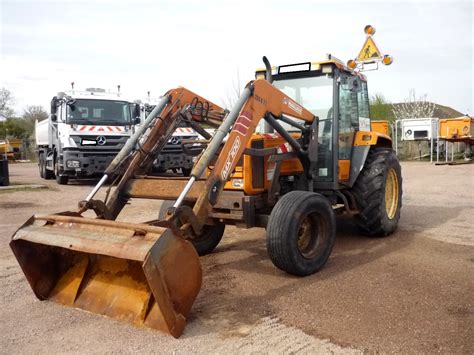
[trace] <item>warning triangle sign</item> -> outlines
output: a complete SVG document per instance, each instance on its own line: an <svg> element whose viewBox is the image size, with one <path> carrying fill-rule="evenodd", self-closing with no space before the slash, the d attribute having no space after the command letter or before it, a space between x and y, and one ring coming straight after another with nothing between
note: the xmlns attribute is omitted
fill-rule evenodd
<svg viewBox="0 0 474 355"><path fill-rule="evenodd" d="M359 62L373 62L373 61L382 59L382 55L380 51L377 47L374 41L371 36L367 36L367 38L357 58L358 63Z"/></svg>

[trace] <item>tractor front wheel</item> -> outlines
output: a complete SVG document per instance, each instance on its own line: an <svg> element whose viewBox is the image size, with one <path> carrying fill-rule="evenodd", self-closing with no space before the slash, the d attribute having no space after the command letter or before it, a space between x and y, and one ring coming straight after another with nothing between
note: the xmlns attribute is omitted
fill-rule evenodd
<svg viewBox="0 0 474 355"><path fill-rule="evenodd" d="M225 224L216 220L213 225L205 225L203 226L201 235L196 237L188 240L192 243L199 256L203 256L211 253L217 246L221 240L223 236L225 229ZM158 219L163 220L166 218L168 209L172 207L175 201L169 200L164 200L161 205L159 212Z"/></svg>
<svg viewBox="0 0 474 355"><path fill-rule="evenodd" d="M293 191L282 196L274 207L270 215L267 226L267 236L266 243L269 256L275 266L288 273L299 276L311 275L321 269L327 261L334 245L336 225L334 212L330 203L324 196L316 193L304 191Z"/></svg>

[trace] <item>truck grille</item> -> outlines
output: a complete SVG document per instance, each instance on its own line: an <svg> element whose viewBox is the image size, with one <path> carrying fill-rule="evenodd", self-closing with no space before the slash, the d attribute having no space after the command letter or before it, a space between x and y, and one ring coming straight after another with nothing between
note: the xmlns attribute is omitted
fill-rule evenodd
<svg viewBox="0 0 474 355"><path fill-rule="evenodd" d="M193 140L199 138L196 136L172 136L161 152L161 154L179 154L183 153L182 144L183 140Z"/></svg>

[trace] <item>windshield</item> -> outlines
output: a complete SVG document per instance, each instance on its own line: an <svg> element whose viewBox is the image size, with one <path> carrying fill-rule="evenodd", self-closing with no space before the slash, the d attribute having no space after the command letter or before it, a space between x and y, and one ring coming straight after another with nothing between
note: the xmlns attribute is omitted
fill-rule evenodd
<svg viewBox="0 0 474 355"><path fill-rule="evenodd" d="M332 149L333 151L332 136L333 104L333 78L329 75L325 76L279 80L275 80L272 84L296 101L314 114L319 117L318 148L318 156L316 180L330 182L333 178ZM294 128L286 124L281 124L289 131Z"/></svg>
<svg viewBox="0 0 474 355"><path fill-rule="evenodd" d="M290 97L317 116L322 120L330 117L331 112L329 112L332 107L333 101L333 81L332 77L326 76L319 76L317 77L313 77L282 80L277 80L272 83L274 85Z"/></svg>
<svg viewBox="0 0 474 355"><path fill-rule="evenodd" d="M73 105L67 105L67 123L85 124L104 125L131 125L131 111L129 103L124 101L102 100L77 99Z"/></svg>
<svg viewBox="0 0 474 355"><path fill-rule="evenodd" d="M281 80L275 79L272 84L318 117L320 120L331 119L332 117L333 93L333 78L329 76L319 76L317 77L313 77L290 79ZM293 127L285 123L281 122L279 123L288 131L293 131L298 130ZM264 123L263 119L259 124L256 131L259 132L263 132ZM296 122L303 123L303 121L295 119Z"/></svg>

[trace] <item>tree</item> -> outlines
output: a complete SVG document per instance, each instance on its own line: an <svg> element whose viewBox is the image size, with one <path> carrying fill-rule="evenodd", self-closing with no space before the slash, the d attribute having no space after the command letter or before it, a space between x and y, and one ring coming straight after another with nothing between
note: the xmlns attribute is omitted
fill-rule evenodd
<svg viewBox="0 0 474 355"><path fill-rule="evenodd" d="M416 97L415 89L411 89L409 93L409 97L405 99L403 103L392 105L392 111L396 118L397 119L422 118L429 118L433 117L434 112L436 105L433 103L426 100L427 96L426 94L420 97Z"/></svg>
<svg viewBox="0 0 474 355"><path fill-rule="evenodd" d="M233 80L232 81L232 89L230 93L222 100L223 102L224 108L231 110L233 106L234 106L241 94L241 82L239 69L237 67L237 78Z"/></svg>
<svg viewBox="0 0 474 355"><path fill-rule="evenodd" d="M374 94L376 95L371 96L370 101L370 110L372 119L379 120L384 120L393 121L394 118L391 107L391 103L385 99L383 95L379 93Z"/></svg>
<svg viewBox="0 0 474 355"><path fill-rule="evenodd" d="M0 138L12 138L25 139L29 138L32 132L26 124L25 125L26 121L18 118L9 118L5 121L0 123Z"/></svg>
<svg viewBox="0 0 474 355"><path fill-rule="evenodd" d="M45 109L41 106L30 105L25 108L22 117L24 119L32 122L33 124L36 120L41 121L48 118L48 114Z"/></svg>
<svg viewBox="0 0 474 355"><path fill-rule="evenodd" d="M7 118L11 118L14 114L14 111L10 106L14 103L14 99L13 95L10 90L7 89L3 87L0 90L0 114Z"/></svg>
<svg viewBox="0 0 474 355"><path fill-rule="evenodd" d="M35 127L35 122L36 120L41 121L48 118L48 114L42 106L29 105L31 106L26 106L26 107L23 114L21 118L22 121L24 126L30 134L33 134Z"/></svg>

